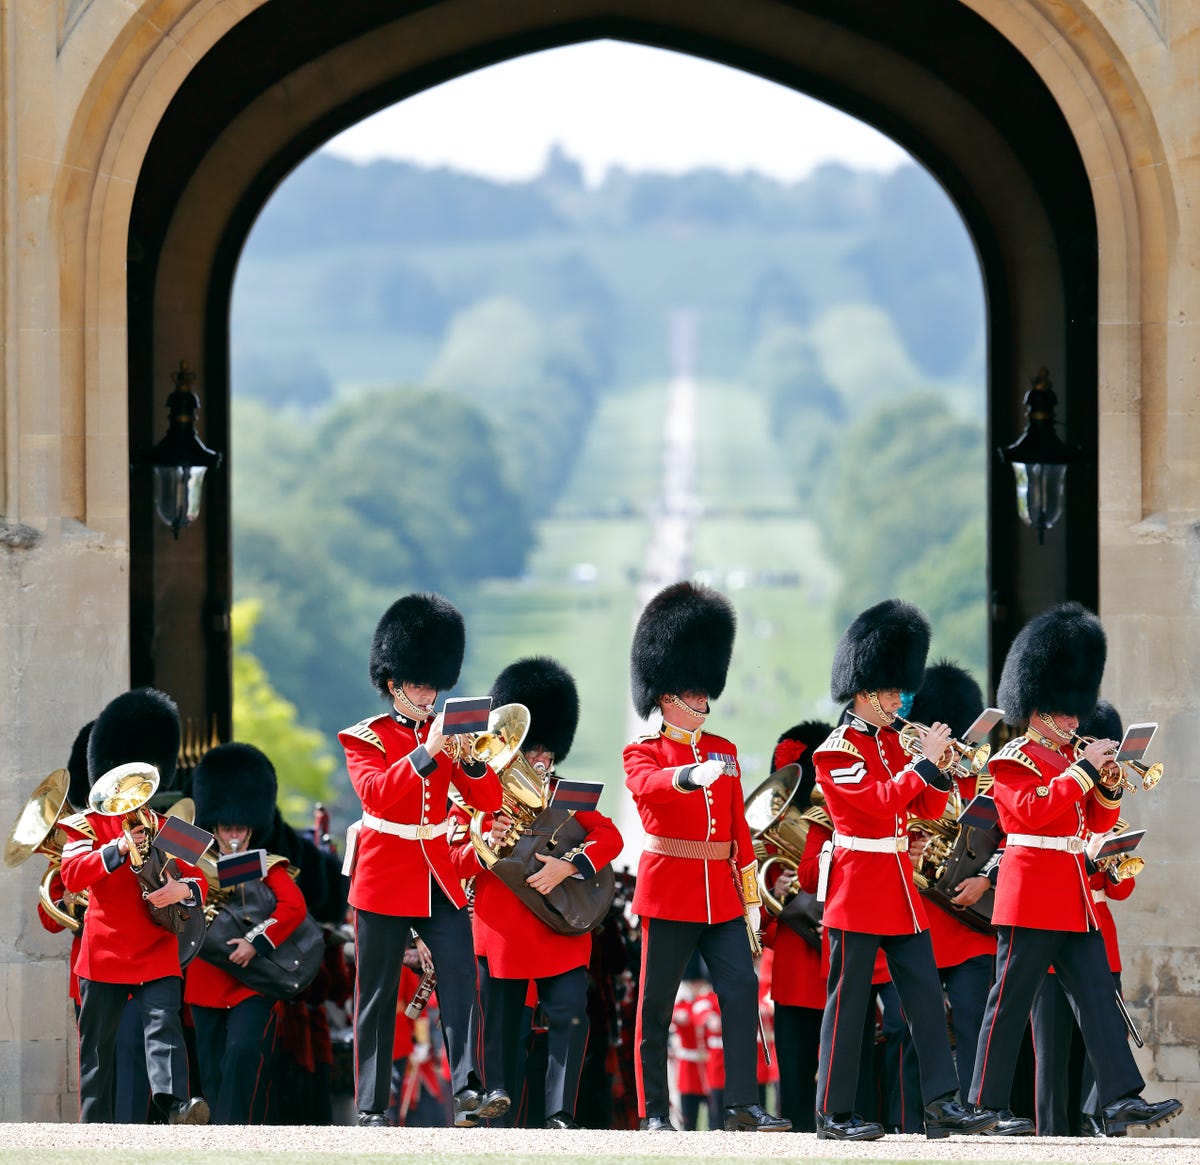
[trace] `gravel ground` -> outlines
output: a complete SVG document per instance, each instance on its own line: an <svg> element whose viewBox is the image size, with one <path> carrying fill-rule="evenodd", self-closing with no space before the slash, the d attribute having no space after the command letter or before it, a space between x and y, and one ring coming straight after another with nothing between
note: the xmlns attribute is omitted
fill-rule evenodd
<svg viewBox="0 0 1200 1165"><path fill-rule="evenodd" d="M557 1162L605 1158L623 1162L659 1158L711 1161L790 1159L809 1160L1019 1162L1128 1162L1149 1165L1191 1165L1200 1160L1200 1140L1155 1136L1102 1139L1037 1139L950 1138L933 1142L914 1136L889 1136L881 1141L858 1145L818 1142L812 1134L741 1135L720 1133L662 1134L588 1130L562 1131L491 1129L360 1129L343 1126L268 1126L251 1128L30 1124L0 1125L0 1149L78 1154L81 1161L117 1150L135 1154L140 1165L150 1161L186 1160L194 1154L218 1154L224 1160L252 1159L256 1154L285 1154L293 1160L331 1155L405 1159L413 1156L443 1162L455 1157L477 1161L502 1157L508 1165L550 1157Z"/></svg>

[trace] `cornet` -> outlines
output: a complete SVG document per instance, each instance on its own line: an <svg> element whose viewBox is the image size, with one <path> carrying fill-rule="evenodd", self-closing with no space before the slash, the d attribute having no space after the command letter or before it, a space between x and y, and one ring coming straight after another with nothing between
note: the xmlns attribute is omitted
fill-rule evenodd
<svg viewBox="0 0 1200 1165"><path fill-rule="evenodd" d="M990 757L991 747L985 742L978 745L969 745L951 737L942 756L935 762L939 770L945 773L952 772L964 778L976 777L985 767ZM895 715L891 726L897 729L903 749L909 756L918 757L922 755L923 739L930 726L908 720L900 715Z"/></svg>
<svg viewBox="0 0 1200 1165"><path fill-rule="evenodd" d="M1139 787L1131 780L1125 770L1130 770L1141 780L1141 789L1150 790L1156 786L1164 774L1164 766L1160 761L1148 766L1137 760L1118 761L1114 756L1105 762L1101 773L1115 771L1120 775L1116 786L1135 794ZM1069 744L1077 751L1081 751L1096 740L1096 737L1072 734Z"/></svg>

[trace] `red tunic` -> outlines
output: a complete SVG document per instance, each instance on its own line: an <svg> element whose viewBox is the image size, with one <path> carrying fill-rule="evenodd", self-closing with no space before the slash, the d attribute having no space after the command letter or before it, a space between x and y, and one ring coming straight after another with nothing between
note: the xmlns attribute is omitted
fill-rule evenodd
<svg viewBox="0 0 1200 1165"><path fill-rule="evenodd" d="M730 741L699 730L687 740L670 739L664 732L639 738L625 747L623 755L626 784L634 799L647 836L698 842L731 842L736 876L728 858L685 858L644 851L640 858L632 910L642 917L715 924L727 922L743 914L739 885L749 904L759 905L755 877L756 861L745 813L739 766L736 776L721 775L708 788L686 789L679 784L680 772L715 756L732 757L736 766L736 748Z"/></svg>
<svg viewBox="0 0 1200 1165"><path fill-rule="evenodd" d="M1115 973L1122 971L1122 966L1117 932L1114 918L1108 904L1109 900L1124 900L1132 894L1136 881L1134 877L1127 877L1118 882L1113 882L1102 869L1092 874L1089 880L1094 904L1104 939L1110 970Z"/></svg>
<svg viewBox="0 0 1200 1165"><path fill-rule="evenodd" d="M900 745L899 735L889 728L878 729L854 717L836 729L814 753L814 766L835 830L842 836L882 839L905 837L908 814L931 819L942 816L949 793L929 785ZM826 927L880 935L914 933L927 928L926 911L914 884L912 865L905 851L878 852L835 848L824 911ZM920 764L933 768L927 760Z"/></svg>
<svg viewBox="0 0 1200 1165"><path fill-rule="evenodd" d="M498 810L503 799L498 776L489 769L474 779L442 752L430 759L423 747L431 722L398 721L386 712L338 733L345 750L349 776L367 814L398 825L435 828L445 821L450 783L475 808ZM445 832L433 837L408 839L379 831L364 824L359 832L348 903L357 909L398 917L429 917L434 879L451 902L462 908L466 900L452 867ZM423 777L414 765L424 757L428 775Z"/></svg>
<svg viewBox="0 0 1200 1165"><path fill-rule="evenodd" d="M63 849L62 878L64 887L74 893L91 890L75 972L81 977L92 981L134 985L169 976L181 976L177 936L154 923L127 856L118 860L115 843L122 835L123 817L90 812L66 818L59 825L69 837ZM182 880L190 883L197 902L202 905L207 884L199 869L185 862L177 861ZM155 814L159 828L166 818ZM115 866L110 873L106 858Z"/></svg>
<svg viewBox="0 0 1200 1165"><path fill-rule="evenodd" d="M823 1009L826 1001L828 970L827 959L790 927L772 917L764 932L764 945L769 945L773 952L770 986L770 998L778 1005ZM818 881L819 855L822 843L830 837L830 831L815 822L809 825L804 852L798 864L796 874L798 888L815 894Z"/></svg>
<svg viewBox="0 0 1200 1165"><path fill-rule="evenodd" d="M1015 738L990 760L989 769L995 779L992 793L1003 829L1010 836L998 873L993 920L996 925L1067 931L1095 930L1100 924L1093 902L1082 853L1013 845L1011 834L1083 839L1089 831L1105 832L1117 822L1119 801L1109 799L1095 784L1089 764L1077 760L1073 750L1060 751L1032 734Z"/></svg>
<svg viewBox="0 0 1200 1165"><path fill-rule="evenodd" d="M257 993L222 966L210 963L201 956L190 961L185 973L184 1002L190 1005L220 1009L230 1009ZM276 905L266 924L251 941L256 947L265 944L275 948L290 936L305 918L307 910L303 895L289 874L286 860L279 860L270 866L265 882L276 898Z"/></svg>
<svg viewBox="0 0 1200 1165"><path fill-rule="evenodd" d="M725 1066L721 1016L716 992L709 988L697 996L692 1003L692 1015L696 1030L698 1045L704 1048L707 1057L704 1063L704 1075L707 1092L722 1089L725 1085Z"/></svg>
<svg viewBox="0 0 1200 1165"><path fill-rule="evenodd" d="M72 939L69 960L69 996L77 1005L81 1001L76 965L82 941L82 930L77 930L72 933ZM37 912L43 927L50 933L58 933L66 929L62 923L48 914L39 899ZM52 901L60 905L65 889L63 885L60 867L52 874L48 888Z"/></svg>
<svg viewBox="0 0 1200 1165"><path fill-rule="evenodd" d="M704 1064L707 1058L707 1051L703 1035L698 1026L691 1002L681 997L677 999L672 1012L671 1031L674 1038L672 1045L676 1062L677 1090L684 1095L703 1095L707 1090Z"/></svg>
<svg viewBox="0 0 1200 1165"><path fill-rule="evenodd" d="M592 942L590 933L569 936L554 931L527 907L516 894L480 861L465 828L457 831L451 846L451 859L458 878L475 878L473 933L475 954L487 958L489 973L494 977L506 979L549 978L588 964L591 956ZM610 864L622 850L622 838L612 820L596 810L575 813L576 820L587 832L582 849L581 873L594 872ZM452 816L467 825L470 817L457 807ZM485 836L493 823L490 812L481 820ZM563 855L568 861L576 855Z"/></svg>

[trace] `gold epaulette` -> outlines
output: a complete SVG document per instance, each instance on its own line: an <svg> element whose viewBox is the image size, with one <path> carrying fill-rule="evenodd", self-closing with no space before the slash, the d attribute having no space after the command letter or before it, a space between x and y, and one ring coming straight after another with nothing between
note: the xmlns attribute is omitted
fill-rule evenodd
<svg viewBox="0 0 1200 1165"><path fill-rule="evenodd" d="M1023 746L1029 742L1027 736L1018 736L1009 741L992 757L992 761L1001 760L1011 760L1016 761L1028 768L1032 771L1041 775L1040 771L1035 763L1023 750Z"/></svg>
<svg viewBox="0 0 1200 1165"><path fill-rule="evenodd" d="M379 749L382 753L386 753L386 749L381 737L369 726L380 717L369 717L342 731L341 735L349 736L360 739Z"/></svg>
<svg viewBox="0 0 1200 1165"><path fill-rule="evenodd" d="M832 820L826 808L814 805L811 806L801 814L801 819L816 824L820 825L832 831L833 827Z"/></svg>
<svg viewBox="0 0 1200 1165"><path fill-rule="evenodd" d="M845 735L848 725L841 725L836 728L824 742L820 745L816 751L834 751L848 754L865 761L861 752L854 743L846 739Z"/></svg>
<svg viewBox="0 0 1200 1165"><path fill-rule="evenodd" d="M89 837L93 841L97 839L94 827L85 813L74 813L60 819L58 824Z"/></svg>
<svg viewBox="0 0 1200 1165"><path fill-rule="evenodd" d="M287 872L294 882L300 873L299 868L291 865L285 856L276 854L268 853L266 859L266 865L268 873L282 863L287 866Z"/></svg>

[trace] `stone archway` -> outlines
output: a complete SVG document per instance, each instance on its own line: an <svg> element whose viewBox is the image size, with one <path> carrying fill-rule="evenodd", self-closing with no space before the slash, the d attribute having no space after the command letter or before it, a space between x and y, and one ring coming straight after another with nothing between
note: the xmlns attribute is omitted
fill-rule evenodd
<svg viewBox="0 0 1200 1165"><path fill-rule="evenodd" d="M7 241L4 496L11 537L10 691L20 788L62 750L62 736L130 680L168 685L192 715L228 714L228 501L217 478L201 529L173 548L128 480L129 452L158 435L170 368L184 355L202 369L209 443L221 446L227 390L225 310L237 254L254 215L289 168L340 128L412 91L507 56L594 36L620 37L711 57L808 91L890 132L936 173L964 213L985 264L991 323L991 420L995 444L1019 430L1018 382L1040 363L1063 369L1070 428L1124 470L1077 484L1067 538L1041 556L1012 528L1006 479L991 484L996 652L1031 611L1064 594L1103 604L1113 657L1124 664L1108 694L1129 710L1171 710L1167 744L1183 756L1199 725L1192 674L1199 620L1178 595L1195 557L1190 521L1200 495L1199 468L1185 455L1196 437L1184 376L1199 342L1172 339L1167 316L1168 273L1188 270L1175 253L1191 160L1169 63L1196 64L1151 0L1122 15L1086 0L923 0L900 13L862 0L744 0L733 22L725 10L674 0L439 0L398 11L388 0L334 6L314 0L145 0L134 8L106 0L60 0L51 12L5 28L26 68L5 95ZM17 629L58 619L64 603L78 612L63 655L40 655ZM9 960L29 972L45 947L17 921ZM1180 940L1148 921L1142 935L1167 961ZM198 677L159 646L162 627L171 626L179 658L206 661ZM41 1111L28 1097L49 1092L22 1072L21 1114ZM36 109L35 86L50 83L57 100ZM1168 669L1151 667L1152 645L1170 648ZM1150 547L1157 569L1129 582ZM43 1038L65 1039L65 1028L46 1017ZM1196 293L1176 286L1185 319ZM18 116L11 95L30 94ZM73 685L82 665L87 694Z"/></svg>

